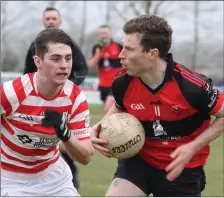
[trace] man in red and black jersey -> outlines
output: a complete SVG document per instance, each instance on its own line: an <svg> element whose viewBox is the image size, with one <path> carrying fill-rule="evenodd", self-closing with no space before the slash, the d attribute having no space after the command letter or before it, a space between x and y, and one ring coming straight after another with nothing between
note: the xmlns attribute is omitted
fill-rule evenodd
<svg viewBox="0 0 224 198"><path fill-rule="evenodd" d="M112 105L114 103L114 99L112 95L111 86L115 76L122 68L120 61L119 55L122 49L122 46L118 43L112 40L110 27L107 25L101 25L99 28L99 37L100 39L97 44L93 46L92 53L92 57L90 57L89 63L90 67L95 68L93 67L98 67L99 73L99 88L101 100L103 101L104 105L104 112L106 113Z"/></svg>
<svg viewBox="0 0 224 198"><path fill-rule="evenodd" d="M119 73L113 83L112 88L113 95L116 101L105 116L108 116L114 113L127 112L133 115L139 119L144 127L146 139L144 146L137 156L127 159L122 159L118 161L118 167L111 185L105 196L147 196L151 194L162 197L165 196L200 196L205 187L205 174L203 169L209 154L209 143L222 134L224 130L223 124L224 116L223 94L213 84L211 79L188 68L173 61L172 54L168 53L171 46L172 36L172 29L164 19L154 15L150 16L144 15L127 22L124 27L123 49L120 54L121 62L125 69ZM98 138L100 124L98 123L92 129L92 142L94 147L104 155L110 157L109 150L102 146L107 142ZM211 115L217 116L215 120L211 125Z"/></svg>

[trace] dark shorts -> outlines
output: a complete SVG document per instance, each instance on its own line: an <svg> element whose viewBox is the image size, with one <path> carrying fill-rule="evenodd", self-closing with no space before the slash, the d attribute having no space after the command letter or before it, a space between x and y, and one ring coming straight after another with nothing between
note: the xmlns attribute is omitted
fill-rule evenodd
<svg viewBox="0 0 224 198"><path fill-rule="evenodd" d="M100 87L98 88L100 92L100 98L104 103L106 100L107 96L111 95L112 96L113 96L111 87Z"/></svg>
<svg viewBox="0 0 224 198"><path fill-rule="evenodd" d="M118 167L116 172L114 178L122 178L127 180L133 183L139 188L148 196L152 194L157 197L197 197L201 196L201 192L204 190L206 182L205 174L204 170L202 166L196 168L188 169L184 169L183 173L175 180L173 182L169 182L166 178L166 171L164 170L158 169L150 165L144 161L138 156L128 159L123 159L118 161Z"/></svg>

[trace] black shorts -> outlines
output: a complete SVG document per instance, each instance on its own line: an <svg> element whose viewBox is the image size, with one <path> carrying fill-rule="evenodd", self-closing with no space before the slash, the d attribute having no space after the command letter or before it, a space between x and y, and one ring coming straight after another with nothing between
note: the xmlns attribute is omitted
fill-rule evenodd
<svg viewBox="0 0 224 198"><path fill-rule="evenodd" d="M104 103L106 100L107 96L111 95L112 96L113 96L111 87L99 87L98 89L100 92L100 98Z"/></svg>
<svg viewBox="0 0 224 198"><path fill-rule="evenodd" d="M128 159L122 159L118 161L118 167L115 173L114 178L122 178L127 180L133 183L139 188L148 196L152 194L157 197L197 197L201 196L201 192L204 190L206 182L205 174L204 170L202 166L195 168L188 169L184 169L183 173L175 180L171 182L166 179L166 174L167 174L165 170L158 169L150 165L144 161L138 156Z"/></svg>

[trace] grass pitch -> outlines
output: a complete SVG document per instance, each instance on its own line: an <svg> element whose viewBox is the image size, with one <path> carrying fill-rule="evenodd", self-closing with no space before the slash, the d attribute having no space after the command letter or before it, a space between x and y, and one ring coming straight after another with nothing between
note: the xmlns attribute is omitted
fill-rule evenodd
<svg viewBox="0 0 224 198"><path fill-rule="evenodd" d="M104 196L108 187L112 180L113 175L116 169L117 163L116 165L117 159L111 159L104 157L97 152L95 152L91 162L86 166L79 165L80 192L81 196ZM207 164L205 168L207 180L207 184L205 189L202 194L204 196L224 196L224 159L223 155L224 147L224 137L223 135L211 143L211 153L208 159ZM101 106L90 106L90 110L92 118L92 125L99 121L103 116L103 110Z"/></svg>

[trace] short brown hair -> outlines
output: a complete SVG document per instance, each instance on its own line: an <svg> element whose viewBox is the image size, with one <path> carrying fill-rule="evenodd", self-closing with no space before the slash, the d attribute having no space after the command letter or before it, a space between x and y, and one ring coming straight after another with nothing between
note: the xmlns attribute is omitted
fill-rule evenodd
<svg viewBox="0 0 224 198"><path fill-rule="evenodd" d="M126 34L139 33L140 33L141 37L141 39L140 43L142 47L144 52L147 52L151 49L156 48L159 50L159 57L164 58L167 54L171 46L172 40L172 29L171 27L166 20L158 16L154 15L142 15L138 17L130 20L124 25L123 30Z"/></svg>
<svg viewBox="0 0 224 198"><path fill-rule="evenodd" d="M41 31L37 36L35 40L36 55L40 57L42 59L44 59L44 55L48 52L49 48L49 44L53 43L54 44L58 43L62 43L67 45L71 47L72 49L73 43L73 42L71 38L61 29L53 28L49 28Z"/></svg>

